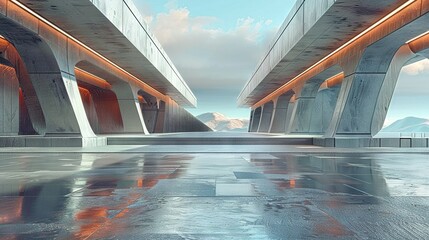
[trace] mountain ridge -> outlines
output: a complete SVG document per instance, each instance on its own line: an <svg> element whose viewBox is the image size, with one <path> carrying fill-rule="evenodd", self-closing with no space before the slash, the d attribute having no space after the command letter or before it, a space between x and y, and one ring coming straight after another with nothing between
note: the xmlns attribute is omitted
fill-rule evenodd
<svg viewBox="0 0 429 240"><path fill-rule="evenodd" d="M400 119L394 122L381 130L381 132L400 132L404 133L423 132L429 132L429 119L414 117L410 116L402 119Z"/></svg>
<svg viewBox="0 0 429 240"><path fill-rule="evenodd" d="M212 129L216 131L232 131L247 132L249 124L249 120L247 119L230 118L220 113L216 112L209 112L197 116L195 117L204 123Z"/></svg>

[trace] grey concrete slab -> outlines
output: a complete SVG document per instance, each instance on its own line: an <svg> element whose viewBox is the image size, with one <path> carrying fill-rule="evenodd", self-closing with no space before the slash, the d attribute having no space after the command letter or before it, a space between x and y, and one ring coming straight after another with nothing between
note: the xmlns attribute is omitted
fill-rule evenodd
<svg viewBox="0 0 429 240"><path fill-rule="evenodd" d="M428 224L429 190L426 170L429 166L427 154L371 152L367 151L346 153L339 149L331 150L322 154L305 150L295 153L191 153L183 154L158 152L152 153L113 152L109 153L0 153L0 214L2 221L0 228L0 238L38 238L135 239L139 238L164 239L202 238L207 239L375 239L425 239L429 237ZM238 180L225 178L225 172L231 175L235 172L258 173L265 177Z"/></svg>

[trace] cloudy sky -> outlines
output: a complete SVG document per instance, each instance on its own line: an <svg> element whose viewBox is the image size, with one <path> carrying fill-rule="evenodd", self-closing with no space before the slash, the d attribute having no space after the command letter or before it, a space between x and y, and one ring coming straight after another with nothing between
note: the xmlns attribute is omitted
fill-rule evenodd
<svg viewBox="0 0 429 240"><path fill-rule="evenodd" d="M270 0L270 4L265 0L139 0L134 0L154 33L198 99L198 109L187 109L195 115L207 112L220 112L230 117L248 118L250 113L249 109L236 108L236 99L242 88L249 79L266 49L268 44L272 39L294 4L296 0Z"/></svg>
<svg viewBox="0 0 429 240"><path fill-rule="evenodd" d="M184 78L198 98L198 109L187 109L195 115L207 112L219 112L231 117L244 118L249 118L249 109L241 109L236 107L236 99L239 93L252 74L270 42L292 7L296 0L270 0L268 5L266 0L134 0L154 33ZM425 60L403 68L386 120L386 125L398 119L410 116L429 118L429 60Z"/></svg>

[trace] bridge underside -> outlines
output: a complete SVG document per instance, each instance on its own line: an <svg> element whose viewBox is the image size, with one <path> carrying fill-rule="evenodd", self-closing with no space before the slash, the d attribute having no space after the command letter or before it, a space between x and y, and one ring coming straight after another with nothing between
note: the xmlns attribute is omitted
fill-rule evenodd
<svg viewBox="0 0 429 240"><path fill-rule="evenodd" d="M382 146L386 145L405 146L427 146L426 140L402 140L398 137L394 140L373 139L383 126L400 72L404 66L429 56L429 0L393 1L325 1L305 0L298 2L255 74L243 90L239 98L239 105L252 107L250 132L271 133L278 133L290 135L309 135L318 136L317 144L324 146ZM359 10L366 7L368 11L368 19L360 19ZM292 29L296 29L304 24L305 33L294 33ZM340 35L324 36L334 29ZM351 4L356 4L347 11L338 11ZM323 32L319 31L326 28L326 24L337 25ZM336 42L333 36L345 38ZM332 18L344 19L336 22ZM349 26L343 25L350 22Z"/></svg>
<svg viewBox="0 0 429 240"><path fill-rule="evenodd" d="M58 6L53 13L73 12L77 15L92 11L97 24L104 24L105 28L92 32L88 32L92 25L88 22L84 24L78 21L91 20L84 18L77 20L65 19L59 20L40 9L42 2L0 1L0 147L12 146L94 146L107 144L106 134L141 134L195 131L211 131L208 127L194 117L181 106L195 106L195 98L168 58L153 38L147 40L148 46L137 45L124 31L123 27L115 26L105 14L89 1L85 0L71 2L67 1L56 2ZM93 34L112 35L108 44L117 44L114 49L104 44L105 38L96 38ZM144 27L136 22L132 29L144 31ZM136 17L133 13L121 8L124 15ZM119 45L124 52L132 51L135 57L120 51Z"/></svg>

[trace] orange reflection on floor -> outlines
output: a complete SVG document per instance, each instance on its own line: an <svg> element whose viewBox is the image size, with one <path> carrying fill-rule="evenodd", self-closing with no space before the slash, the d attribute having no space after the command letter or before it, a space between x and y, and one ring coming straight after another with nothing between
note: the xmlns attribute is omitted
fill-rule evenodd
<svg viewBox="0 0 429 240"><path fill-rule="evenodd" d="M107 207L91 207L93 208L88 208L81 211L76 214L75 219L79 221L85 221L86 223L82 225L81 225L79 230L75 235L75 237L80 239L82 238L86 238L93 234L96 231L104 224L107 219L108 214L108 210Z"/></svg>
<svg viewBox="0 0 429 240"><path fill-rule="evenodd" d="M351 235L351 232L345 228L342 224L335 219L331 217L328 217L328 220L320 223L315 226L315 231L317 235L326 235L336 237Z"/></svg>
<svg viewBox="0 0 429 240"><path fill-rule="evenodd" d="M296 186L296 180L295 179L291 179L290 182L290 186L291 188L295 188Z"/></svg>
<svg viewBox="0 0 429 240"><path fill-rule="evenodd" d="M15 203L13 208L10 208L3 212L0 212L0 224L5 224L9 223L14 222L20 219L22 214L23 201L23 197L19 197Z"/></svg>

